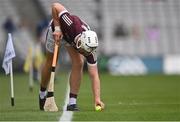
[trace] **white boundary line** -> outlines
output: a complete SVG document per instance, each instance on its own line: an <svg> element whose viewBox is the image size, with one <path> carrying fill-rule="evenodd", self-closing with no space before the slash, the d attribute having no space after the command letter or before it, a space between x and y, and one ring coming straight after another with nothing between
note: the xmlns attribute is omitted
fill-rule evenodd
<svg viewBox="0 0 180 122"><path fill-rule="evenodd" d="M66 111L67 106L69 98L69 85L68 83L67 87L65 99L65 102L63 103L65 103L63 107L63 112L59 120L59 122L64 122L64 121L68 122L72 122L71 121L73 117L73 112L71 111Z"/></svg>

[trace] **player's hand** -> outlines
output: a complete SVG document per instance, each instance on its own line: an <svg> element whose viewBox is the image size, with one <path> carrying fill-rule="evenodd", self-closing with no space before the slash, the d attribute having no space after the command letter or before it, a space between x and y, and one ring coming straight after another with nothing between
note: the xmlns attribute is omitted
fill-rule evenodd
<svg viewBox="0 0 180 122"><path fill-rule="evenodd" d="M55 43L59 45L61 40L63 36L62 32L60 31L54 31L53 34L53 38L54 36Z"/></svg>
<svg viewBox="0 0 180 122"><path fill-rule="evenodd" d="M103 110L105 107L105 105L102 101L98 100L100 101L95 101L95 106L99 105L99 107L100 105Z"/></svg>

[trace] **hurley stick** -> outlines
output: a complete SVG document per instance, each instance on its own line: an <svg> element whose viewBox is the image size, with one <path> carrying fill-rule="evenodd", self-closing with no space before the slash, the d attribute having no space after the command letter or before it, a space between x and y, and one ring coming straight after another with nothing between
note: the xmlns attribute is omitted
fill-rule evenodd
<svg viewBox="0 0 180 122"><path fill-rule="evenodd" d="M58 111L58 108L55 102L54 93L54 85L55 73L56 63L57 65L58 50L59 47L58 44L55 43L55 45L53 59L51 71L50 80L48 87L48 89L47 98L45 102L44 109L45 111L49 111L54 112Z"/></svg>

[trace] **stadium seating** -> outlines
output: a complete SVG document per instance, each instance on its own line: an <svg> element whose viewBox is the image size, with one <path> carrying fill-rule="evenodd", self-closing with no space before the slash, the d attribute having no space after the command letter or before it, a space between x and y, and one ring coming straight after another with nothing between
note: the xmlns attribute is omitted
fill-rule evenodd
<svg viewBox="0 0 180 122"><path fill-rule="evenodd" d="M178 21L179 17L180 1L176 0L117 0L102 0L102 9L103 19L102 23L105 25L101 28L103 29L104 39L100 42L104 46L100 50L109 54L133 55L146 56L144 55L154 56L163 55L171 53L180 53L180 48L177 47L180 45L179 36L179 28L178 30L179 23ZM80 16L87 21L90 25L94 27L98 26L98 22L94 12L98 9L95 0L88 0L84 1L80 0L72 1L65 0L61 0L61 3L65 5L68 9L70 11ZM130 34L127 38L119 38L114 37L113 32L115 26L120 23L124 24L127 27ZM50 1L39 0L42 4L46 12L46 13L50 14L51 10L50 7L51 3L58 0ZM132 34L132 30L133 26L137 26L139 35L138 39L135 39Z"/></svg>
<svg viewBox="0 0 180 122"><path fill-rule="evenodd" d="M91 28L95 30L99 28L99 24L104 25L101 28L103 34L103 38L100 42L100 46L99 51L108 54L128 55L149 56L156 56L170 54L176 54L180 53L180 48L178 47L180 44L179 37L180 39L179 32L179 21L178 21L180 17L179 13L180 9L180 0L101 0L101 4L102 8L99 8L97 0L78 0L74 1L66 0L61 0L61 3L66 6L69 11L79 16L84 20L91 25ZM0 16L1 14L0 25L5 19L7 14L14 15L15 19L18 20L18 14L15 14L16 11L12 4L10 0L0 0ZM123 24L127 29L128 33L129 33L127 37L117 37L113 34L115 27L119 24ZM59 0L39 0L47 16L51 14L51 4L54 2L59 2ZM96 14L100 10L101 10L103 18L101 21L98 21L98 18ZM0 48L0 53L2 52L2 48ZM0 33L0 37L3 37L1 33ZM2 33L2 27L0 30ZM1 44L3 39L1 39Z"/></svg>
<svg viewBox="0 0 180 122"><path fill-rule="evenodd" d="M0 3L0 18L1 16L0 21L0 27L1 25L0 30L0 53L1 55L3 51L4 53L3 49L4 51L4 44L5 36L4 35L2 26L4 22L5 21L7 16L13 16L13 18L16 22L18 19L18 18L15 13L14 8L11 4L12 3L8 0L1 0Z"/></svg>
<svg viewBox="0 0 180 122"><path fill-rule="evenodd" d="M22 62L26 57L28 51L28 47L32 44L33 38L31 34L27 28L22 28L24 27L19 28L19 26L21 23L20 17L18 12L17 11L16 7L14 6L12 1L8 0L0 0L0 27L1 25L0 30L0 62L2 61L4 54L3 54L5 49L5 45L7 40L7 34L3 29L3 24L7 18L8 17L10 16L14 22L15 26L16 24L17 29L13 34L13 39L16 53L18 58L15 58L19 61L17 62L22 64Z"/></svg>
<svg viewBox="0 0 180 122"><path fill-rule="evenodd" d="M86 20L89 24L93 25L93 26L97 24L97 21L95 17L96 7L96 3L92 0L84 0L86 1L80 0L72 1L64 0L59 1L65 6L68 10L69 11L76 15L80 16L83 20ZM60 2L57 0L49 0L43 1L45 0L39 0L41 3L47 15L50 15L51 13L51 4L54 2Z"/></svg>

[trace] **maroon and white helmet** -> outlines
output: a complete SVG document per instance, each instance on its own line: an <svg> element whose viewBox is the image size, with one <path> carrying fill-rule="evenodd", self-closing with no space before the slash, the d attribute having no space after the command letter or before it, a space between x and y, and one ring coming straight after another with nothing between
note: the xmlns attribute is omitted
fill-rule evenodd
<svg viewBox="0 0 180 122"><path fill-rule="evenodd" d="M83 32L82 33L76 43L76 46L80 53L87 55L91 53L93 51L98 47L98 38L96 32L88 30Z"/></svg>

